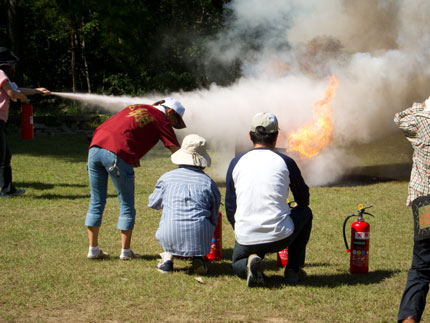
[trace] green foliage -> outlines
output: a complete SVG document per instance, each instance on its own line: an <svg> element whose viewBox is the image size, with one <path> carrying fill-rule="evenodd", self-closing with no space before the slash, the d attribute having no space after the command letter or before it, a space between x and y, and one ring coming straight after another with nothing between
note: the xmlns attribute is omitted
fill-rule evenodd
<svg viewBox="0 0 430 323"><path fill-rule="evenodd" d="M78 92L90 91L97 93L120 94L131 94L153 91L163 92L181 90L189 90L216 82L223 84L230 82L238 76L238 69L227 67L221 76L215 73L214 63L207 59L206 41L222 28L226 0L211 1L207 0L173 1L168 0L152 1L110 0L99 1L67 0L16 0L17 12L15 19L20 31L15 38L18 43L6 45L13 48L21 59L19 66L17 81L22 82L28 87L44 86L54 91L72 91L72 75L75 75ZM7 12L9 2L0 3L0 35L6 36L8 27ZM76 49L71 44L72 34L76 39Z"/></svg>
<svg viewBox="0 0 430 323"><path fill-rule="evenodd" d="M129 94L132 95L136 93L136 89L134 85L133 80L125 73L115 74L106 76L103 80L103 84L102 93L113 95Z"/></svg>
<svg viewBox="0 0 430 323"><path fill-rule="evenodd" d="M87 122L87 124L88 128L93 129L97 128L99 125L105 121L110 118L111 115L105 114L98 114L97 117L92 119L91 121Z"/></svg>

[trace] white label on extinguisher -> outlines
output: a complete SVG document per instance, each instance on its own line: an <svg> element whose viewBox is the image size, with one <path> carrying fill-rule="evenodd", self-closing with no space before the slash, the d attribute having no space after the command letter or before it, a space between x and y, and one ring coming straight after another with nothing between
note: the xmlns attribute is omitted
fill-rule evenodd
<svg viewBox="0 0 430 323"><path fill-rule="evenodd" d="M30 116L30 123L32 126L33 122L33 116Z"/></svg>
<svg viewBox="0 0 430 323"><path fill-rule="evenodd" d="M369 240L370 238L370 232L355 232L355 239L360 240Z"/></svg>

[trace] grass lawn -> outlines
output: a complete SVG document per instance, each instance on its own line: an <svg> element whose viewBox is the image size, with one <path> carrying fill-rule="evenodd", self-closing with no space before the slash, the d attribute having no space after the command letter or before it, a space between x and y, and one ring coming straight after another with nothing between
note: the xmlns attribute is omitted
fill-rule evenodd
<svg viewBox="0 0 430 323"><path fill-rule="evenodd" d="M405 206L407 191L408 153L397 153L400 144L402 152L408 144L403 138L382 140L370 146L356 146L353 150L363 158L363 164L354 166L354 171L341 182L323 187L311 187L311 207L314 213L313 232L308 246L306 270L310 278L300 286L283 286L282 271L276 264L276 255L269 255L264 259L267 288L247 289L245 281L232 275L231 262L234 234L224 216L223 223L223 260L209 264L210 273L199 283L196 276L187 273L188 264L186 260L177 260L174 274L164 275L157 272L158 255L162 250L155 237L161 212L146 208L148 197L160 175L175 167L170 161L168 150L158 146L142 159L142 167L136 169L136 202L137 216L132 245L135 252L143 254L145 258L127 262L119 261L120 235L116 228L119 207L112 183L100 233L101 248L113 256L109 261L90 261L86 259L88 244L84 220L89 200L89 186L86 170L87 138L77 135L38 138L23 142L17 135L11 134L9 139L13 154L14 183L28 192L20 198L0 199L0 321L9 322L203 322L394 322L411 259L413 229L410 209ZM371 227L370 256L370 272L366 275L353 275L349 273L349 255L345 251L341 227L346 216L355 212L358 203L374 206L370 210L376 217L369 219ZM424 313L423 322L430 322L430 310ZM225 194L225 184L219 180L220 193ZM401 177L399 167L406 164Z"/></svg>

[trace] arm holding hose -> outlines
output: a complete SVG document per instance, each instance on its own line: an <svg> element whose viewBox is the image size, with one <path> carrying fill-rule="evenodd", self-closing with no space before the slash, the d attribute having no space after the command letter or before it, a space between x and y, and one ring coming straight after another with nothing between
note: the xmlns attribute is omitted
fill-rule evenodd
<svg viewBox="0 0 430 323"><path fill-rule="evenodd" d="M19 88L19 91L25 95L31 95L40 94L44 96L51 95L51 92L45 88Z"/></svg>
<svg viewBox="0 0 430 323"><path fill-rule="evenodd" d="M1 85L2 88L10 98L10 99L14 101L18 100L21 102L26 102L27 100L27 96L23 93L20 91L18 87L13 87L11 82L7 80Z"/></svg>

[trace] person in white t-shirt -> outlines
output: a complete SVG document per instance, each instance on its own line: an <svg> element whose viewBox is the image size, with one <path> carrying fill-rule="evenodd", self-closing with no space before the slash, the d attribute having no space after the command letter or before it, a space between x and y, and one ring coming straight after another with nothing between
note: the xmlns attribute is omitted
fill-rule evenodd
<svg viewBox="0 0 430 323"><path fill-rule="evenodd" d="M312 224L312 212L309 206L309 190L295 161L289 157L276 151L275 147L279 131L276 115L269 113L258 113L253 118L251 125L250 138L254 146L252 150L237 156L230 162L226 177L226 189L225 206L227 217L235 232L235 245L233 253L232 265L234 273L240 277L246 278L248 287L260 286L264 285L264 278L262 270L262 260L266 253L274 253L289 247L289 260L284 272L285 283L290 284L296 284L306 279L306 273L302 268L305 262L306 246L310 236ZM290 189L297 205L291 209L287 201Z"/></svg>

